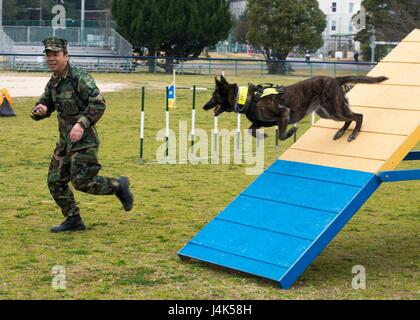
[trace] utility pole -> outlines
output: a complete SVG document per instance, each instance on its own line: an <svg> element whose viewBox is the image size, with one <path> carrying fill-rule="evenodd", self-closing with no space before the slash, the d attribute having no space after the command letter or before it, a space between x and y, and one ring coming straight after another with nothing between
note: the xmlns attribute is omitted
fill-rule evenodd
<svg viewBox="0 0 420 320"><path fill-rule="evenodd" d="M39 3L39 26L42 26L42 0L40 0Z"/></svg>
<svg viewBox="0 0 420 320"><path fill-rule="evenodd" d="M85 43L84 37L85 21L85 0L81 0L81 42L84 43Z"/></svg>
<svg viewBox="0 0 420 320"><path fill-rule="evenodd" d="M372 30L372 35L370 36L370 40L371 56L371 63L374 63L375 61L375 54L376 42L375 44L376 39L375 32L376 34L374 27Z"/></svg>
<svg viewBox="0 0 420 320"><path fill-rule="evenodd" d="M0 0L0 30L2 30L3 22L3 0Z"/></svg>

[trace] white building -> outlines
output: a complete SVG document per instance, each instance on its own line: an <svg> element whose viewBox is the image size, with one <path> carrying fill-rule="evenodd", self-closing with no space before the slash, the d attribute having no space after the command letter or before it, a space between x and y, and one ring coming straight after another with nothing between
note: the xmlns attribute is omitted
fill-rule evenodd
<svg viewBox="0 0 420 320"><path fill-rule="evenodd" d="M318 0L320 9L325 13L328 25L325 31L326 34L330 35L343 34L341 35L355 34L356 32L353 27L351 21L352 16L356 14L360 10L361 6L361 0Z"/></svg>
<svg viewBox="0 0 420 320"><path fill-rule="evenodd" d="M361 0L318 0L319 6L324 13L326 17L327 26L323 33L324 45L318 52L321 53L325 56L329 55L332 56L345 58L355 50L359 50L359 43L352 41L357 32L352 25L352 18L361 8ZM247 0L229 0L229 5L232 15L238 18L245 12L247 5Z"/></svg>
<svg viewBox="0 0 420 320"><path fill-rule="evenodd" d="M247 6L247 0L229 0L229 3L230 11L234 17L238 19L245 11Z"/></svg>
<svg viewBox="0 0 420 320"><path fill-rule="evenodd" d="M323 33L324 45L323 51L324 55L328 53L331 55L338 57L346 57L348 52L358 48L358 43L355 44L353 40L354 36L357 32L352 25L352 17L361 9L361 0L318 0L320 9L323 11L326 16L327 27Z"/></svg>

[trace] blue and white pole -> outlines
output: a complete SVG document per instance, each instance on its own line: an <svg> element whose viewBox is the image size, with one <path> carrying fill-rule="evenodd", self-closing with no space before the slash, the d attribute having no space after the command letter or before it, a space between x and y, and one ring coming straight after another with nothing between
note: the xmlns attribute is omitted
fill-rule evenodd
<svg viewBox="0 0 420 320"><path fill-rule="evenodd" d="M169 87L166 87L166 128L165 133L166 149L165 153L166 157L166 160L169 161Z"/></svg>

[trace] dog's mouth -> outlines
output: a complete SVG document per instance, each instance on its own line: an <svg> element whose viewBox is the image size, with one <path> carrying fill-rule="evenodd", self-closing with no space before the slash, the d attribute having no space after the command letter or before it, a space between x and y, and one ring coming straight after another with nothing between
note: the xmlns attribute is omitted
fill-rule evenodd
<svg viewBox="0 0 420 320"><path fill-rule="evenodd" d="M224 112L230 112L234 110L232 109L231 111L230 108L226 107L221 104L217 104L217 105L210 106L206 105L203 108L203 110L207 111L213 108L214 108L214 116L218 116Z"/></svg>

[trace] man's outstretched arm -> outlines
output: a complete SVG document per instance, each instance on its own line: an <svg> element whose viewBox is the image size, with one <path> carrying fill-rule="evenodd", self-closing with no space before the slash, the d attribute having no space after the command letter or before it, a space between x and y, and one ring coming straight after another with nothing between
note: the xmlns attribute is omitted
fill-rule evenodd
<svg viewBox="0 0 420 320"><path fill-rule="evenodd" d="M55 106L53 105L52 100L51 92L48 83L43 93L33 109L32 110L30 115L33 120L37 121L50 117L51 113L55 110Z"/></svg>

